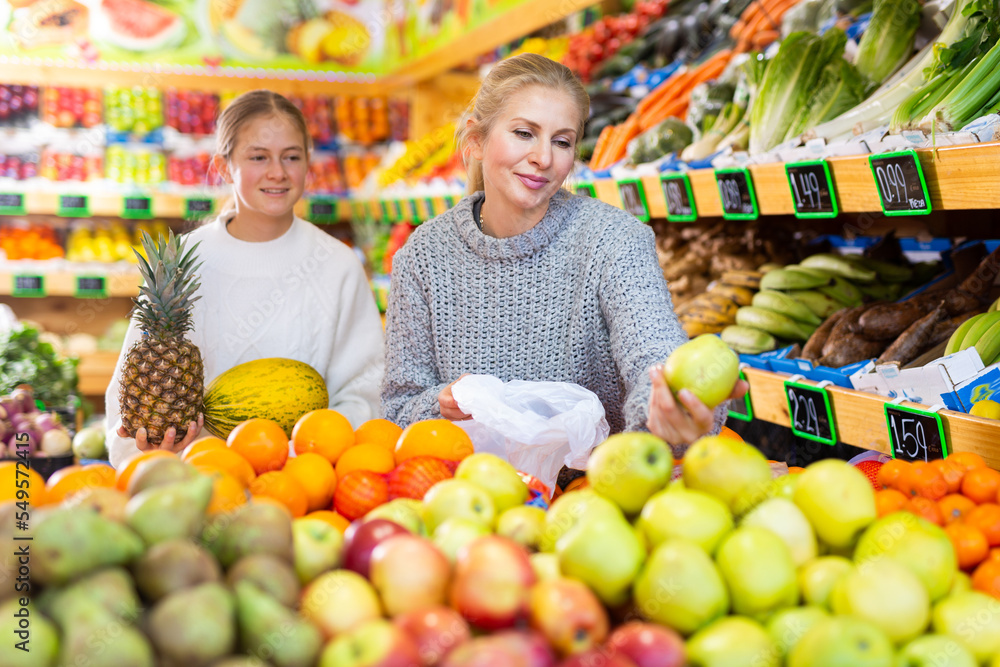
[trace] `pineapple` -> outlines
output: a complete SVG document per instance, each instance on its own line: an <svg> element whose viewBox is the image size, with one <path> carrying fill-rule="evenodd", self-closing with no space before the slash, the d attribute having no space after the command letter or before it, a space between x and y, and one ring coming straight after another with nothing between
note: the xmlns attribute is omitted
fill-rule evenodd
<svg viewBox="0 0 1000 667"><path fill-rule="evenodd" d="M142 240L145 257L136 252L143 281L140 298L135 299L135 316L144 335L129 351L125 361L119 395L123 426L132 438L140 427L147 428L147 442L158 445L163 441L166 431L173 425L180 439L186 431L189 423L196 420L202 406L204 375L200 350L185 338L185 333L192 328L191 315L192 303L199 298L192 296L199 286L194 251L198 244L185 252L184 243L169 231L166 238L158 234L156 242L143 231Z"/></svg>

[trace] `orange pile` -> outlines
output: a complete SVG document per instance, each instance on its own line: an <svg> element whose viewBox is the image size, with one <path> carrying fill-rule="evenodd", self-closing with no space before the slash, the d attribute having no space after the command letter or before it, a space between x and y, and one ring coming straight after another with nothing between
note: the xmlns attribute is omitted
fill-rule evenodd
<svg viewBox="0 0 1000 667"><path fill-rule="evenodd" d="M895 459L885 463L878 472L877 481L881 489L876 494L876 503L879 517L897 511L909 511L944 528L954 546L960 567L972 573L973 587L1000 598L1000 472L989 468L979 455L968 452L957 452L942 460L912 463Z"/></svg>

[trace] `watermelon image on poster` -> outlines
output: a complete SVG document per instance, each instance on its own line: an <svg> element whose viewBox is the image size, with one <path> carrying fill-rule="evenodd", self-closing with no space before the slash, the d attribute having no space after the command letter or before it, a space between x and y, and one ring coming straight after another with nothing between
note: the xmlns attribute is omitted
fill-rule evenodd
<svg viewBox="0 0 1000 667"><path fill-rule="evenodd" d="M100 0L97 10L92 13L91 35L109 45L132 52L146 52L159 51L176 47L183 42L187 34L187 27L184 20L181 16L167 8L145 0Z"/></svg>

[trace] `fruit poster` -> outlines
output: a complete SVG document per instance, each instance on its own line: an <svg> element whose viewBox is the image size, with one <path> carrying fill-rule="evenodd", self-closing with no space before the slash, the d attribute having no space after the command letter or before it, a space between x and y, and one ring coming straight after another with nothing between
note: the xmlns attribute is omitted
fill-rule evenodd
<svg viewBox="0 0 1000 667"><path fill-rule="evenodd" d="M526 0L398 0L406 5L404 10L394 12L394 16L402 17L406 33L403 60L420 57L445 46L465 33L521 5L525 4ZM516 21L516 13L510 19Z"/></svg>

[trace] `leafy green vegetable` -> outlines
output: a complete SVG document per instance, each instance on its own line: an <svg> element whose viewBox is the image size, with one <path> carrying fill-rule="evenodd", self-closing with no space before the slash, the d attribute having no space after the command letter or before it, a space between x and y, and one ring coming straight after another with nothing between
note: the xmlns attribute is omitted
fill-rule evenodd
<svg viewBox="0 0 1000 667"><path fill-rule="evenodd" d="M77 362L75 358L65 359L57 356L51 344L39 341L39 331L33 327L23 326L0 334L0 394L7 394L20 384L26 384L32 386L35 397L51 407L63 407L70 404L70 396L77 393L78 385Z"/></svg>
<svg viewBox="0 0 1000 667"><path fill-rule="evenodd" d="M628 155L630 164L641 164L654 161L666 155L680 151L692 142L693 134L692 129L679 119L671 117L654 126L631 141L628 146Z"/></svg>
<svg viewBox="0 0 1000 667"><path fill-rule="evenodd" d="M919 125L922 130L929 131L935 128L945 130L959 129L978 117L981 109L988 105L993 96L1000 88L1000 42L996 42L971 68L940 102L923 117Z"/></svg>
<svg viewBox="0 0 1000 667"><path fill-rule="evenodd" d="M833 118L850 109L864 100L873 86L854 66L842 58L834 58L823 68L818 86L814 92L808 106L802 108L785 137L785 141L798 136L806 129Z"/></svg>
<svg viewBox="0 0 1000 667"><path fill-rule="evenodd" d="M921 21L921 8L918 0L877 0L874 4L871 20L860 41L855 63L858 72L876 84L881 83L902 66L911 56L916 33Z"/></svg>

